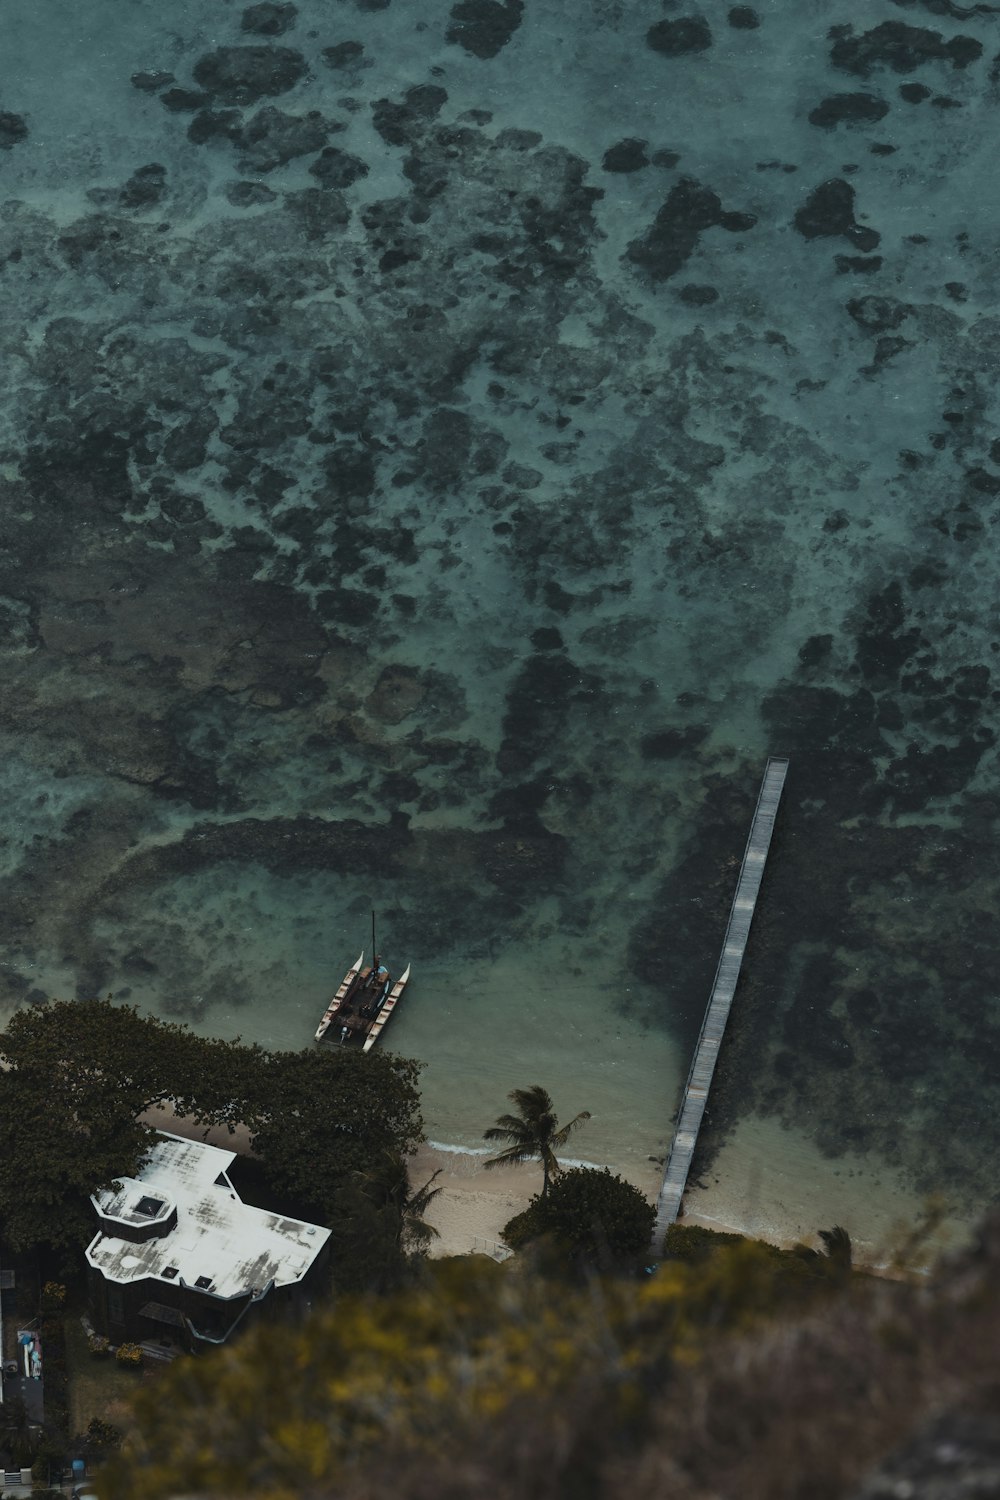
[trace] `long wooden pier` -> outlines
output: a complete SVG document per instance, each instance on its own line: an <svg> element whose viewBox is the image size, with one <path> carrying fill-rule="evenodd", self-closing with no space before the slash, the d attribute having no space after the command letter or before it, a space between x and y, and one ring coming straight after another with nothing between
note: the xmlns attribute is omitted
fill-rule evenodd
<svg viewBox="0 0 1000 1500"><path fill-rule="evenodd" d="M691 1065L658 1200L652 1248L658 1253L666 1230L678 1216L716 1064L739 975L788 765L787 758L769 758L763 777L711 993Z"/></svg>

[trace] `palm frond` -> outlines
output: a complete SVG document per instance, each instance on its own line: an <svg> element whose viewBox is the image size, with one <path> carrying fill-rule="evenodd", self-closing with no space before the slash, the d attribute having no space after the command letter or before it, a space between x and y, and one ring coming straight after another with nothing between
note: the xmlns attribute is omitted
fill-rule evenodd
<svg viewBox="0 0 1000 1500"><path fill-rule="evenodd" d="M512 1145L500 1152L495 1156L484 1159L483 1166L488 1169L504 1165L510 1165L521 1164L535 1159L538 1154L538 1147L533 1144L524 1144L520 1145Z"/></svg>
<svg viewBox="0 0 1000 1500"><path fill-rule="evenodd" d="M591 1118L591 1112L582 1110L576 1117L551 1137L550 1144L554 1147L560 1147L564 1145L573 1129Z"/></svg>
<svg viewBox="0 0 1000 1500"><path fill-rule="evenodd" d="M523 1089L514 1089L507 1096L516 1106L525 1120L532 1120L544 1114L552 1114L552 1101L550 1095L541 1085L536 1084Z"/></svg>

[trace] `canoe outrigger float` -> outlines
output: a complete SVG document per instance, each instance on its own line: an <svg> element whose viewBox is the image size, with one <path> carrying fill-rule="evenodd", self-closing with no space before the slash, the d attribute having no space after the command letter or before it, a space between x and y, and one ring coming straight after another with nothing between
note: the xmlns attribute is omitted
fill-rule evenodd
<svg viewBox="0 0 1000 1500"><path fill-rule="evenodd" d="M375 944L374 912L372 921L373 959L369 967L364 967L364 951L348 971L315 1032L315 1041L342 1046L360 1046L366 1053L374 1045L392 1015L410 976L410 966L394 981L385 966L381 963Z"/></svg>

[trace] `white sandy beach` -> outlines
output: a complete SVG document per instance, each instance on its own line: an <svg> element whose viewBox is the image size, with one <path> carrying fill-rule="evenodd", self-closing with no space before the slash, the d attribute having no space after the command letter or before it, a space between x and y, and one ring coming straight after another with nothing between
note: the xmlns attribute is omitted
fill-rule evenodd
<svg viewBox="0 0 1000 1500"><path fill-rule="evenodd" d="M425 1218L439 1233L429 1249L432 1257L472 1253L504 1254L499 1235L507 1221L527 1207L542 1185L541 1167L534 1164L486 1169L483 1155L425 1142L411 1158L411 1180L416 1187L425 1183L435 1170L441 1171L434 1185L441 1190L431 1204ZM647 1173L623 1173L653 1202L659 1189L661 1171L652 1163Z"/></svg>

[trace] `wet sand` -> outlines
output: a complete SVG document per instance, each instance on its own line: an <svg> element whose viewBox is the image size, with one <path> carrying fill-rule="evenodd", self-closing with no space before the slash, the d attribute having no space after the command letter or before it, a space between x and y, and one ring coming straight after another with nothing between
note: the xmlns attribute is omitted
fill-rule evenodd
<svg viewBox="0 0 1000 1500"><path fill-rule="evenodd" d="M908 1188L874 1156L849 1155L826 1157L806 1136L789 1130L776 1121L750 1117L739 1122L709 1171L704 1188L690 1182L684 1202L683 1223L737 1232L787 1247L799 1241L817 1246L818 1231L840 1224L851 1234L855 1263L879 1271L892 1270L925 1213L932 1207L931 1200ZM905 1257L911 1269L926 1269L943 1253L956 1249L972 1232L977 1220L950 1210L945 1220Z"/></svg>

